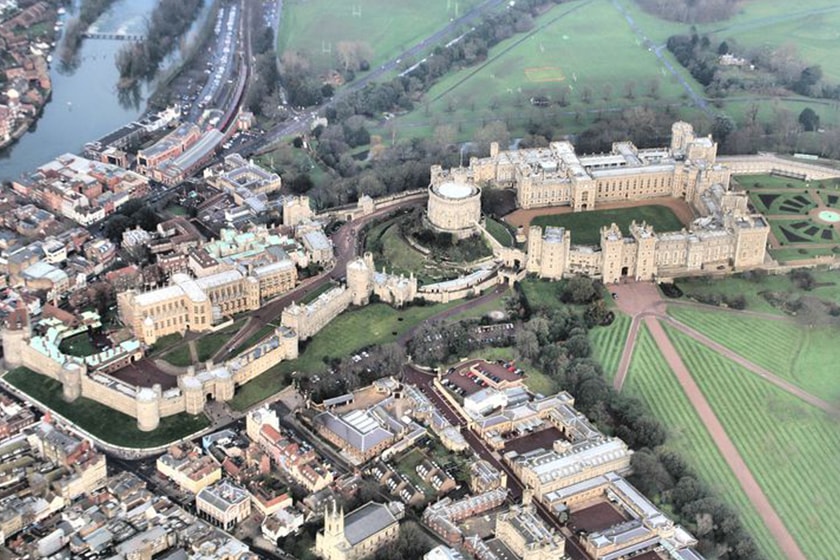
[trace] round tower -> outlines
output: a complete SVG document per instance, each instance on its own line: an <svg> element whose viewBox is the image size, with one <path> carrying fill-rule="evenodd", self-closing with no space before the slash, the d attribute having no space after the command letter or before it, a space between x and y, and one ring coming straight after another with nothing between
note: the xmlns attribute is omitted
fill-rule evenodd
<svg viewBox="0 0 840 560"><path fill-rule="evenodd" d="M158 427L160 419L159 403L160 393L160 386L156 384L153 388L143 388L138 391L135 398L136 399L137 425L141 431L153 431Z"/></svg>
<svg viewBox="0 0 840 560"><path fill-rule="evenodd" d="M85 373L83 365L73 361L67 361L62 367L59 373L59 377L62 384L62 395L64 400L68 402L73 402L81 396L82 388L82 375Z"/></svg>
<svg viewBox="0 0 840 560"><path fill-rule="evenodd" d="M372 291L372 279L373 273L372 262L372 255L366 253L364 259L360 258L354 259L347 264L346 271L346 280L347 286L351 293L353 304L358 306L365 305L369 302L369 297Z"/></svg>
<svg viewBox="0 0 840 560"><path fill-rule="evenodd" d="M225 368L221 368L215 371L215 399L218 401L223 402L231 400L234 396L235 384L229 372Z"/></svg>
<svg viewBox="0 0 840 560"><path fill-rule="evenodd" d="M184 396L185 407L185 411L189 414L195 415L201 413L205 404L205 398L201 381L193 375L188 374L179 376L178 381L179 386Z"/></svg>

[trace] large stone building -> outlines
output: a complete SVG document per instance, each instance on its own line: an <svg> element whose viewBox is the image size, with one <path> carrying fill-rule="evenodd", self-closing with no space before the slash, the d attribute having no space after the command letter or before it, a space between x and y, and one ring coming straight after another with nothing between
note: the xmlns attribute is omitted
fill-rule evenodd
<svg viewBox="0 0 840 560"><path fill-rule="evenodd" d="M467 231L469 224L477 223L480 208L471 213L437 193L442 189L463 194L485 184L514 189L518 206L524 209L553 206L571 206L574 211L592 210L601 204L662 198L676 198L686 201L699 217L688 228L678 232L656 232L645 223L631 225L628 232L623 232L614 224L603 224L599 246L574 245L574 232L561 228L532 226L528 232L527 256L515 250L496 251L507 264L524 263L527 271L552 280L579 273L599 277L611 284L625 278L651 280L658 277L711 270L741 270L760 266L764 263L770 226L764 217L749 213L747 194L728 191L731 169L717 161L717 145L708 137L697 137L690 123L678 122L672 126L671 146L652 149L639 149L630 142L617 142L609 154L577 155L571 143L564 141L551 143L547 148L500 151L494 144L489 158L472 158L469 168L444 171L438 166L432 166L429 202L429 221L440 231Z"/></svg>
<svg viewBox="0 0 840 560"><path fill-rule="evenodd" d="M385 505L373 502L369 502L346 515L342 510L336 509L335 504L325 512L324 529L316 535L315 553L327 560L357 560L371 555L383 546L396 540L399 533L399 521L403 513L402 505L397 503Z"/></svg>
<svg viewBox="0 0 840 560"><path fill-rule="evenodd" d="M432 180L429 192L427 211L427 217L430 224L435 230L450 233L458 238L468 237L477 231L477 225L481 216L481 190L475 184L468 181L465 173L459 169L444 172L440 166L433 166L431 175Z"/></svg>
<svg viewBox="0 0 840 560"><path fill-rule="evenodd" d="M296 269L292 261L286 260L255 267L248 273L238 268L225 270L199 278L192 278L184 273L173 274L170 286L142 293L132 290L117 294L120 315L124 323L130 326L138 339L147 344L152 344L162 336L189 331L205 331L222 322L224 318L243 312L257 310L265 300L294 288L297 277Z"/></svg>

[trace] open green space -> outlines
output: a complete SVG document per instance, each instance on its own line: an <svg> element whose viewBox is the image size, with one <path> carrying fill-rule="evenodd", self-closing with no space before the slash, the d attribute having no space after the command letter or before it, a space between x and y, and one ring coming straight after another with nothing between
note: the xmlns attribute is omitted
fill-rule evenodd
<svg viewBox="0 0 840 560"><path fill-rule="evenodd" d="M608 326L597 326L589 331L589 337L592 344L593 356L601 365L605 374L610 381L615 377L632 318L624 314L616 311L613 323Z"/></svg>
<svg viewBox="0 0 840 560"><path fill-rule="evenodd" d="M810 327L790 321L775 321L753 316L736 314L713 310L702 310L681 306L670 306L668 312L671 316L756 364L797 385L811 394L830 401L840 403L840 370L837 366L840 361L840 345L835 344L840 332L835 326Z"/></svg>
<svg viewBox="0 0 840 560"><path fill-rule="evenodd" d="M600 231L601 227L616 223L625 235L629 235L629 226L634 220L638 223L645 222L653 227L656 232L680 231L684 226L670 208L657 205L649 205L637 207L587 211L563 214L539 216L533 219L531 225L565 227L571 234L571 244L594 245L600 245Z"/></svg>
<svg viewBox="0 0 840 560"><path fill-rule="evenodd" d="M165 212L166 212L173 216L186 216L188 213L187 209L177 204L171 204L165 208Z"/></svg>
<svg viewBox="0 0 840 560"><path fill-rule="evenodd" d="M302 54L309 60L314 68L319 71L343 67L338 56L342 43L363 43L365 57L373 68L413 46L450 22L451 18L459 17L471 9L479 0L438 0L431 3L421 0L402 0L398 2L387 0L358 0L338 3L328 0L293 0L284 2L282 22L278 35L278 52L282 54L286 50Z"/></svg>
<svg viewBox="0 0 840 560"><path fill-rule="evenodd" d="M79 357L87 357L99 352L94 346L89 334L87 332L83 332L63 339L59 345L59 350L63 353L67 355Z"/></svg>
<svg viewBox="0 0 840 560"><path fill-rule="evenodd" d="M810 183L799 179L777 175L767 174L756 174L752 175L740 175L732 177L733 186L739 186L744 189L748 190L763 189L805 189L811 186ZM814 187L818 184L815 182Z"/></svg>
<svg viewBox="0 0 840 560"><path fill-rule="evenodd" d="M840 242L840 236L831 225L820 223L809 218L804 217L797 219L769 219L771 230L782 245L796 244L797 248L809 249L808 244L827 244L832 245Z"/></svg>
<svg viewBox="0 0 840 560"><path fill-rule="evenodd" d="M511 131L518 133L528 121L540 122L549 112L554 116L567 113L570 126L585 126L586 113L600 109L634 106L652 103L683 102L684 90L631 28L624 17L609 0L595 0L588 2L565 3L552 7L536 19L534 30L517 34L493 47L484 63L448 74L431 88L422 99L427 107L397 118L396 125L410 136L431 136L431 130L438 124L457 124L460 137L469 137L473 131L494 120L503 119ZM536 107L530 101L537 97L548 99L548 106ZM639 11L631 1L624 6L633 14Z"/></svg>
<svg viewBox="0 0 840 560"><path fill-rule="evenodd" d="M626 391L642 400L656 417L669 429L669 436L666 446L675 450L688 460L700 478L739 513L742 522L766 557L771 560L782 560L784 556L746 495L670 369L646 327L642 326L639 333L625 386Z"/></svg>
<svg viewBox="0 0 840 560"><path fill-rule="evenodd" d="M188 341L185 341L164 355L162 359L174 366L179 367L187 367L193 363Z"/></svg>
<svg viewBox="0 0 840 560"><path fill-rule="evenodd" d="M237 410L243 410L279 391L287 385L292 372L308 373L325 370L328 360L348 356L361 349L373 345L393 342L400 335L430 317L463 302L457 301L451 303L409 307L398 309L379 303L347 311L337 317L307 342L298 358L280 363L238 389L230 405Z"/></svg>
<svg viewBox="0 0 840 560"><path fill-rule="evenodd" d="M769 252L774 259L783 264L824 256L836 256L838 253L837 247L827 248L790 248L770 249Z"/></svg>
<svg viewBox="0 0 840 560"><path fill-rule="evenodd" d="M840 457L840 432L837 420L787 393L679 332L666 327L668 334L715 413L775 509L808 558L832 558L840 548L840 502L832 498L840 491L840 479L835 474Z"/></svg>
<svg viewBox="0 0 840 560"><path fill-rule="evenodd" d="M161 418L159 427L151 432L143 432L137 428L136 419L89 399L81 398L72 403L65 402L62 397L62 390L60 382L34 372L26 368L18 368L5 374L5 380L88 432L111 444L135 448L160 446L197 432L209 426L209 422L204 415L193 416L183 413L172 416Z"/></svg>
<svg viewBox="0 0 840 560"><path fill-rule="evenodd" d="M762 191L754 191L750 193L750 200L759 212L766 214L805 215L818 205L809 194L803 190L798 192L784 192L774 191L770 192Z"/></svg>
<svg viewBox="0 0 840 560"><path fill-rule="evenodd" d="M549 312L566 306L560 299L560 283L543 280L533 277L527 277L518 283L520 288L532 312L538 310L544 310Z"/></svg>

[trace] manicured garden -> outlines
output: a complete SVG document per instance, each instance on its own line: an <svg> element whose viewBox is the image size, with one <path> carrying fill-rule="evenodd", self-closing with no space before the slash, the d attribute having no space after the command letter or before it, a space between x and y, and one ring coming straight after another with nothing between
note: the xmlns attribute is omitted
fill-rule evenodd
<svg viewBox="0 0 840 560"><path fill-rule="evenodd" d="M836 420L724 358L678 331L665 328L669 336L724 427L775 509L809 558L831 558L840 548L840 502L832 498L840 491L840 479L836 475L840 452L840 435Z"/></svg>
<svg viewBox="0 0 840 560"><path fill-rule="evenodd" d="M61 384L57 381L24 368L18 368L7 373L4 379L21 390L86 431L114 445L136 448L160 446L195 433L209 426L209 422L203 414L194 416L183 413L161 419L159 427L151 432L143 432L137 428L136 419L89 399L81 398L72 403L63 401Z"/></svg>
<svg viewBox="0 0 840 560"><path fill-rule="evenodd" d="M485 228L490 235L504 247L513 247L515 244L515 239L509 228L502 223L491 218L485 218Z"/></svg>
<svg viewBox="0 0 840 560"><path fill-rule="evenodd" d="M615 223L621 228L623 235L629 235L629 225L634 221L640 224L644 222L652 226L656 232L678 231L685 227L669 207L656 205L650 205L637 207L612 209L541 216L534 218L530 224L544 227L548 226L565 227L571 234L571 244L600 245L600 228Z"/></svg>
<svg viewBox="0 0 840 560"><path fill-rule="evenodd" d="M784 556L746 495L676 379L644 325L639 332L625 387L626 391L642 400L653 413L669 430L669 438L666 445L690 460L691 464L703 481L711 487L739 512L743 524L753 537L766 557L771 560L782 560Z"/></svg>
<svg viewBox="0 0 840 560"><path fill-rule="evenodd" d="M82 332L62 340L59 345L59 350L66 355L80 357L86 357L98 353L98 350L95 348L88 332Z"/></svg>

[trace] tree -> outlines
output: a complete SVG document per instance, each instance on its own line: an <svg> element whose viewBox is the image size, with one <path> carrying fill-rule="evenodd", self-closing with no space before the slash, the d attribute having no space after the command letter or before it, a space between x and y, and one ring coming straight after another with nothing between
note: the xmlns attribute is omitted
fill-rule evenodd
<svg viewBox="0 0 840 560"><path fill-rule="evenodd" d="M736 127L735 121L730 116L723 114L718 114L715 118L712 128L713 137L723 144L731 133L735 131Z"/></svg>
<svg viewBox="0 0 840 560"><path fill-rule="evenodd" d="M820 118L814 110L807 106L799 115L798 120L806 132L815 131L819 128L820 122Z"/></svg>
<svg viewBox="0 0 840 560"><path fill-rule="evenodd" d="M583 304L588 303L594 299L597 294L591 279L584 276L575 276L567 281L562 289L561 300L568 303Z"/></svg>
<svg viewBox="0 0 840 560"><path fill-rule="evenodd" d="M729 53L730 51L729 45L726 41L722 41L719 45L718 50L718 55L724 55Z"/></svg>
<svg viewBox="0 0 840 560"><path fill-rule="evenodd" d="M537 357L540 351L540 348L537 336L534 332L526 329L520 329L515 336L515 345L518 352L521 357L527 359L532 359Z"/></svg>

